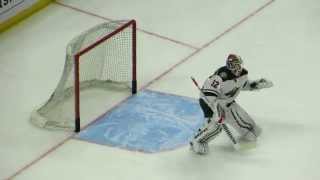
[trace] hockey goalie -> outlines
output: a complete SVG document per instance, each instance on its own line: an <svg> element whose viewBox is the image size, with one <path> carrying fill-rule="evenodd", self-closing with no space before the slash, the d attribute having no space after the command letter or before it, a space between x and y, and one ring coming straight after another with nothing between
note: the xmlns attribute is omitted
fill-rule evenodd
<svg viewBox="0 0 320 180"><path fill-rule="evenodd" d="M253 91L265 88L269 88L273 86L272 82L264 78L252 81L248 79L248 71L243 66L243 62L240 56L233 54L229 54L226 60L226 65L220 68L204 82L200 93L199 104L204 114L205 122L202 128L200 128L193 138L190 143L191 150L198 154L207 154L209 150L208 143L221 133L223 127L227 128L226 125L229 125L238 132L240 136L239 141L255 142L261 133L262 130L249 115L236 101L237 97L242 90ZM225 129L228 135L235 141L231 133L228 129Z"/></svg>

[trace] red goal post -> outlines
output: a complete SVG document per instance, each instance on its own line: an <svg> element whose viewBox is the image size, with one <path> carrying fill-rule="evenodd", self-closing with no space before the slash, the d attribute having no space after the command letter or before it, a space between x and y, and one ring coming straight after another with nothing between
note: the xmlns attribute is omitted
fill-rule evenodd
<svg viewBox="0 0 320 180"><path fill-rule="evenodd" d="M102 88L108 88L109 84L117 85L117 86L129 89L133 95L137 92L136 62L136 20L130 20L128 21L115 21L103 23L89 29L73 39L67 46L66 60L62 76L55 90L47 102L42 106L32 112L31 118L31 122L36 125L44 128L53 129L72 129L76 132L79 132L81 128L80 123L80 106L81 98L80 94L82 89L88 89L97 87ZM74 116L73 121L70 116L65 118L61 118L61 114L71 114L70 111L74 111ZM66 106L64 101L71 98L75 100L70 105Z"/></svg>
<svg viewBox="0 0 320 180"><path fill-rule="evenodd" d="M132 93L135 94L137 90L136 71L136 24L135 20L131 20L117 29L103 37L101 39L90 45L76 54L74 55L75 67L75 132L79 132L80 130L80 94L79 96L80 92L79 63L80 59L81 56L97 46L102 43L109 39L118 33L131 26L132 26Z"/></svg>

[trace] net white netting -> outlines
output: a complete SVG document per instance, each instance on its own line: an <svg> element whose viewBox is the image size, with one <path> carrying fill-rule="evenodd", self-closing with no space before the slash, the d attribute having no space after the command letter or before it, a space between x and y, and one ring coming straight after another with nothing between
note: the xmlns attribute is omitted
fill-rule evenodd
<svg viewBox="0 0 320 180"><path fill-rule="evenodd" d="M74 112L75 73L74 71L75 55L83 50L91 46L92 48L80 56L79 63L79 85L81 91L92 88L113 88L118 90L121 89L130 89L132 80L132 35L133 27L129 26L123 29L121 27L129 21L115 21L106 23L100 24L82 33L78 36L71 40L66 49L66 58L63 73L59 82L55 90L47 102L39 108L35 109L32 113L31 118L31 122L38 126L50 129L66 129L73 130L75 127L74 122L75 116Z"/></svg>

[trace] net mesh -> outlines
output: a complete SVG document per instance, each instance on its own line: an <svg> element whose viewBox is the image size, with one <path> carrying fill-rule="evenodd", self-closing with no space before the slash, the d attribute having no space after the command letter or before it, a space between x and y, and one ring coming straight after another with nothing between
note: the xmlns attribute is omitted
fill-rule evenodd
<svg viewBox="0 0 320 180"><path fill-rule="evenodd" d="M75 127L74 123L75 117L74 109L75 105L74 98L75 86L74 58L76 54L90 46L94 47L80 56L79 63L79 73L80 91L92 88L106 88L127 89L131 89L132 73L132 25L119 31L117 30L129 21L115 21L106 23L100 24L82 33L78 36L71 40L66 49L66 58L63 73L59 82L55 90L47 102L39 108L35 109L32 113L31 118L31 122L35 125L49 129L66 129L73 130ZM109 36L116 31L115 35Z"/></svg>

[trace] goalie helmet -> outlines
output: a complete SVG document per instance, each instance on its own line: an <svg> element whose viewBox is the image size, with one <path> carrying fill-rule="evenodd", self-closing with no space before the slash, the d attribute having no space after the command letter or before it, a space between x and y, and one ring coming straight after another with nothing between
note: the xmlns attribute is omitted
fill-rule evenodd
<svg viewBox="0 0 320 180"><path fill-rule="evenodd" d="M242 64L243 62L240 56L233 54L229 54L226 61L226 66L234 75L239 76L241 74L242 70Z"/></svg>

